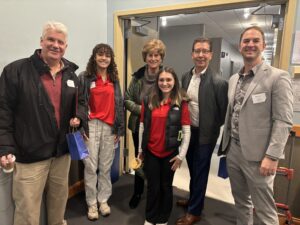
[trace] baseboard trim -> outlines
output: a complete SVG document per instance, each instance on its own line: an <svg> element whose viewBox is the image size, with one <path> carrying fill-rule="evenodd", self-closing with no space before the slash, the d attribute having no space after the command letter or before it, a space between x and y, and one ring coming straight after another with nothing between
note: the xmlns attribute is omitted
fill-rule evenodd
<svg viewBox="0 0 300 225"><path fill-rule="evenodd" d="M293 217L293 219L294 225L300 225L300 219L298 218Z"/></svg>
<svg viewBox="0 0 300 225"><path fill-rule="evenodd" d="M285 215L280 213L279 216L280 225L285 225L286 224L285 221L285 217L286 219ZM298 218L293 217L293 225L300 225L300 219Z"/></svg>
<svg viewBox="0 0 300 225"><path fill-rule="evenodd" d="M84 190L84 182L85 181L82 180L78 181L69 187L69 194L68 198L71 198L80 192Z"/></svg>

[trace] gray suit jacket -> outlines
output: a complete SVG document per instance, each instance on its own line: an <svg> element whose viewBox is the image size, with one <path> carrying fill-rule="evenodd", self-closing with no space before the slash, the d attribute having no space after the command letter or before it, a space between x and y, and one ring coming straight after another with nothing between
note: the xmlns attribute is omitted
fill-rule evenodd
<svg viewBox="0 0 300 225"><path fill-rule="evenodd" d="M258 69L245 95L242 105L239 117L239 137L243 156L250 161L260 161L267 155L278 158L282 158L284 153L284 149L290 130L292 126L293 110L292 106L293 102L293 97L291 85L290 76L286 71L280 70L263 63ZM231 118L233 110L234 99L237 82L239 78L239 74L234 74L229 81L229 87L228 96L229 102L225 119L224 132L222 147L222 152L227 153L231 135Z"/></svg>

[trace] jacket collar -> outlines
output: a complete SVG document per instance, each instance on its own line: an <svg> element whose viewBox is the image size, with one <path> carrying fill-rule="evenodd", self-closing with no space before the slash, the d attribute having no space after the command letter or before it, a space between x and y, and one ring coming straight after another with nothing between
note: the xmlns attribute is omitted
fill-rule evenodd
<svg viewBox="0 0 300 225"><path fill-rule="evenodd" d="M41 50L42 49L36 49L34 53L30 58L32 60L33 64L37 71L38 71L39 75L43 75L43 74L51 72L50 71L50 67L44 62L40 56ZM61 70L64 71L70 69L74 71L78 69L78 66L75 64L69 61L64 58L62 58L62 61L64 65L64 68Z"/></svg>
<svg viewBox="0 0 300 225"><path fill-rule="evenodd" d="M262 64L258 66L256 70L254 71L255 73L254 77L249 86L244 97L241 107L243 107L245 103L251 94L254 89L260 82L260 80L264 78L268 70L268 66L264 63L262 63ZM233 107L234 101L234 97L237 84L239 78L239 74L237 73L232 77L230 81L233 85L233 87L230 92L229 95L229 101L231 106Z"/></svg>
<svg viewBox="0 0 300 225"><path fill-rule="evenodd" d="M202 82L211 74L211 70L209 66L208 66L204 74L201 74L201 82ZM193 75L193 70L196 68L194 67L193 67L190 69L188 81L188 86Z"/></svg>
<svg viewBox="0 0 300 225"><path fill-rule="evenodd" d="M146 65L142 67L137 70L133 75L136 79L142 79L140 78L144 77L145 71L147 67ZM159 67L159 70L163 68L163 67L161 64Z"/></svg>
<svg viewBox="0 0 300 225"><path fill-rule="evenodd" d="M260 80L264 78L266 75L268 69L265 63L258 65L254 71L253 71L255 75L247 90L243 100L241 107L243 107L243 106L251 94L252 92L255 88L260 82Z"/></svg>
<svg viewBox="0 0 300 225"><path fill-rule="evenodd" d="M132 75L137 79L139 79L143 77L146 69L146 66L144 66L140 68Z"/></svg>

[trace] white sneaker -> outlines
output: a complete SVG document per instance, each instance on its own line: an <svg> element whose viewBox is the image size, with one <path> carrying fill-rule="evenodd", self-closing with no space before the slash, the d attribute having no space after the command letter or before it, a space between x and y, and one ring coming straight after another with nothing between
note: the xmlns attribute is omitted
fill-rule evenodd
<svg viewBox="0 0 300 225"><path fill-rule="evenodd" d="M155 224L148 222L146 219L144 225L153 225Z"/></svg>
<svg viewBox="0 0 300 225"><path fill-rule="evenodd" d="M99 217L97 204L95 204L91 206L88 208L88 219L91 220L97 220Z"/></svg>
<svg viewBox="0 0 300 225"><path fill-rule="evenodd" d="M101 215L105 217L105 216L109 216L111 212L110 206L106 203L108 202L104 202L100 203L99 211L101 214Z"/></svg>

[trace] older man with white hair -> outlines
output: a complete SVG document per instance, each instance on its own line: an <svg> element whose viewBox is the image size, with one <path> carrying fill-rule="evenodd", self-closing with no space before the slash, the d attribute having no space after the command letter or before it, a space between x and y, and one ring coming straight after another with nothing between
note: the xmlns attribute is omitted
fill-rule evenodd
<svg viewBox="0 0 300 225"><path fill-rule="evenodd" d="M43 193L45 193L48 219L48 225L60 225L65 224L64 217L65 209L68 196L68 175L71 161L65 136L71 126L79 126L84 117L82 96L80 87L78 91L78 79L75 73L78 66L62 57L67 47L67 29L64 24L50 21L45 24L40 41L41 49L37 49L32 56L12 62L5 67L0 78L0 165L5 172L13 172L13 197L15 204L14 225L39 225L40 209ZM74 110L78 100L78 110Z"/></svg>

